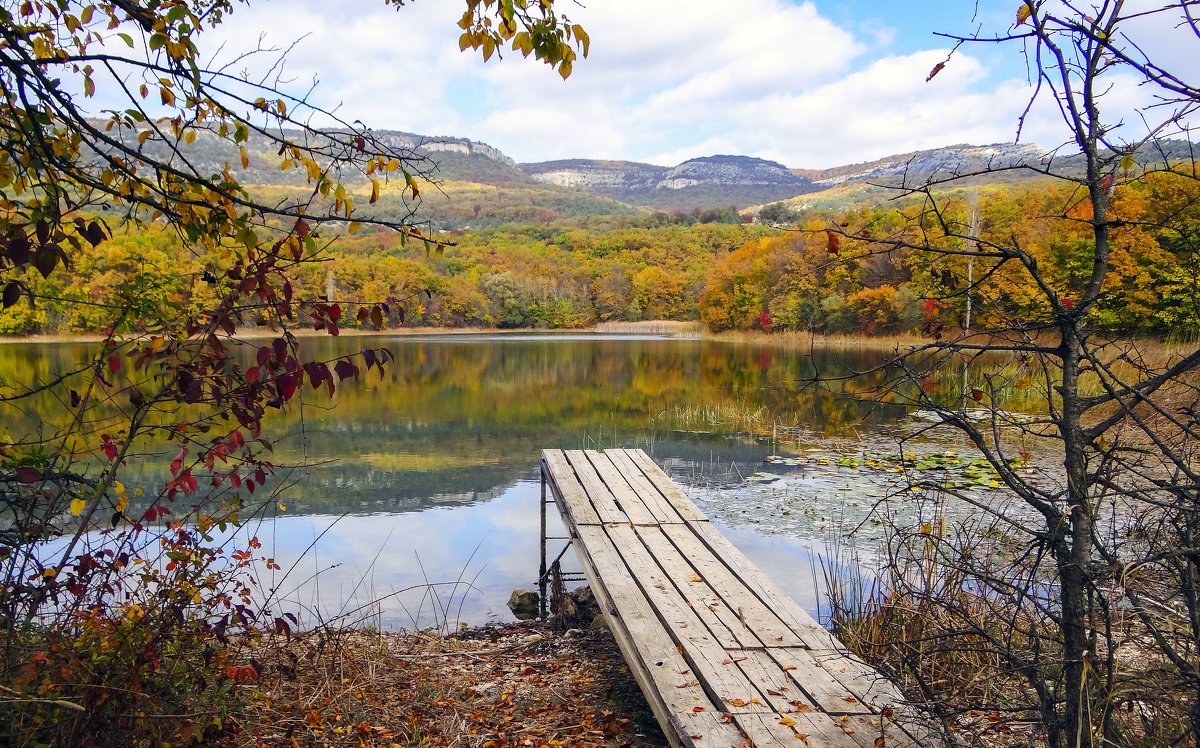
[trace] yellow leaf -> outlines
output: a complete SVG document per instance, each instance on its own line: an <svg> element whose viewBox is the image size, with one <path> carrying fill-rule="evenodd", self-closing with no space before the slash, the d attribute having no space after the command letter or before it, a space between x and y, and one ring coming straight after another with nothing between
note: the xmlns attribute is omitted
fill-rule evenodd
<svg viewBox="0 0 1200 748"><path fill-rule="evenodd" d="M789 727L793 727L796 723L795 720L789 717L784 716L780 718L779 724Z"/></svg>
<svg viewBox="0 0 1200 748"><path fill-rule="evenodd" d="M248 168L249 164L249 160L248 153L244 146L239 146L240 151L241 163L243 169Z"/></svg>
<svg viewBox="0 0 1200 748"><path fill-rule="evenodd" d="M81 498L76 498L71 501L70 508L70 513L74 516L80 516L86 507L86 501Z"/></svg>
<svg viewBox="0 0 1200 748"><path fill-rule="evenodd" d="M1022 3L1017 12L1016 19L1016 25L1022 25L1031 17L1033 10L1033 5L1029 2Z"/></svg>
<svg viewBox="0 0 1200 748"><path fill-rule="evenodd" d="M281 501L277 503L277 507L279 511L286 511L287 508L285 503Z"/></svg>
<svg viewBox="0 0 1200 748"><path fill-rule="evenodd" d="M47 579L55 577L57 573L56 569L52 568L48 568L43 571L42 576Z"/></svg>

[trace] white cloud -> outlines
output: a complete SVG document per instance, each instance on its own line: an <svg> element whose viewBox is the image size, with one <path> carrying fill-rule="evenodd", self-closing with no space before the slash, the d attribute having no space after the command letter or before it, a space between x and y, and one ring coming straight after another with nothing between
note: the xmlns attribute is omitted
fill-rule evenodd
<svg viewBox="0 0 1200 748"><path fill-rule="evenodd" d="M948 53L944 48L881 56L900 31L877 18L860 19L853 28L836 24L821 13L822 3L781 0L745 0L734 8L722 0L617 0L564 7L592 36L592 54L565 83L547 66L508 51L503 62L484 64L476 54L458 52L456 22L462 4L453 0L422 2L394 11L377 0L345 0L334 7L319 0L276 0L238 8L221 34L230 50L253 46L264 28L277 45L307 35L290 56L288 70L302 90L314 76L322 80L314 99L347 119L360 119L374 127L463 136L490 143L522 162L577 157L648 160L670 166L685 158L722 152L761 156L799 167L821 167L958 142L982 143L1012 140L1029 92L1018 47L963 48L931 83L924 82L931 68ZM1053 146L1067 135L1048 96L1029 115L1022 138ZM1149 93L1120 83L1108 99L1123 108L1148 101ZM1165 19L1147 19L1132 25L1140 38L1159 40L1172 31ZM1190 65L1173 46L1161 53L1186 71Z"/></svg>

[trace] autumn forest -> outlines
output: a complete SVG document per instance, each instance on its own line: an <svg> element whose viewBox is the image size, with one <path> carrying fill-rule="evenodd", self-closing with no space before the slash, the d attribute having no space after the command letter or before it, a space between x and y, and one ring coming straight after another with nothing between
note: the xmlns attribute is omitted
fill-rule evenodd
<svg viewBox="0 0 1200 748"><path fill-rule="evenodd" d="M962 187L940 194L936 213L917 195L895 202L855 208L789 211L782 202L740 215L734 208L669 214L647 210L567 218L556 212L490 227L441 233L442 246L400 240L393 232L366 230L325 242L314 262L303 265L295 280L297 297L327 299L351 310L384 301L387 313L342 316L342 327L546 328L573 329L610 321L699 320L709 331L748 330L877 335L918 333L932 337L965 324L969 273L975 325L987 325L991 313L1037 326L1051 313L1025 275L989 266L984 258L943 254L936 260L895 249L896 239L953 247L946 234L963 233L974 219L982 238L1016 243L1035 257L1048 283L1065 294L1090 271L1089 204L1068 184L1027 179L1015 183ZM1110 209L1116 217L1111 273L1093 313L1096 327L1114 333L1192 339L1200 329L1200 193L1191 175L1162 171L1115 185ZM119 329L132 330L182 309L201 310L214 300L212 257L195 256L177 234L151 226L117 234L94 251L80 255L68 271L43 277L31 265L25 276L39 303L15 305L0 312L0 334L96 333L109 325L112 308L128 308Z"/></svg>

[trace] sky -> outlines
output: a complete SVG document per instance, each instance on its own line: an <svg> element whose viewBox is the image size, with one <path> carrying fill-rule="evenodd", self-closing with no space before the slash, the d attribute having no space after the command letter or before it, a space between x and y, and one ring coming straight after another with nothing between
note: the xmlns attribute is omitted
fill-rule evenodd
<svg viewBox="0 0 1200 748"><path fill-rule="evenodd" d="M1013 25L1017 0L809 0L585 0L561 3L561 11L588 30L592 52L565 82L547 66L512 52L488 63L458 48L456 22L464 6L461 0L414 0L397 10L377 0L256 0L237 10L207 42L220 56L262 45L289 49L285 70L290 90L302 92L317 81L310 98L348 121L359 120L374 128L469 138L493 145L521 163L571 158L623 159L670 166L701 155L734 154L767 158L794 168L823 168L944 145L1012 142L1031 91L1021 45L973 45L961 48L942 72L927 82L932 67L946 58L952 43L934 32L966 34L978 27L1001 34ZM1020 139L1054 149L1068 137L1058 114L1046 101L1028 115ZM1110 97L1118 104L1144 103L1147 92L1119 82ZM1196 62L1181 51L1178 63L1194 70Z"/></svg>

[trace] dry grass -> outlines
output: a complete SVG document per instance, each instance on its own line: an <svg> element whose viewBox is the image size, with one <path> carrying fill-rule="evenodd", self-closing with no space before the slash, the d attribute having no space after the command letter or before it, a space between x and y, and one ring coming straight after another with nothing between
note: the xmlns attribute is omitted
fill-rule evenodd
<svg viewBox="0 0 1200 748"><path fill-rule="evenodd" d="M620 322L616 321L599 323L594 328L594 332L609 334L624 334L657 335L680 337L700 337L702 330L700 323L687 321L659 320L648 320L636 322Z"/></svg>
<svg viewBox="0 0 1200 748"><path fill-rule="evenodd" d="M382 633L368 630L307 634L259 648L262 675L256 683L242 686L253 690L251 712L242 717L239 733L224 744L228 748L249 746L449 746L469 748L558 745L586 748L657 748L666 744L607 630L555 634L547 625L519 624L470 632L459 637Z"/></svg>

